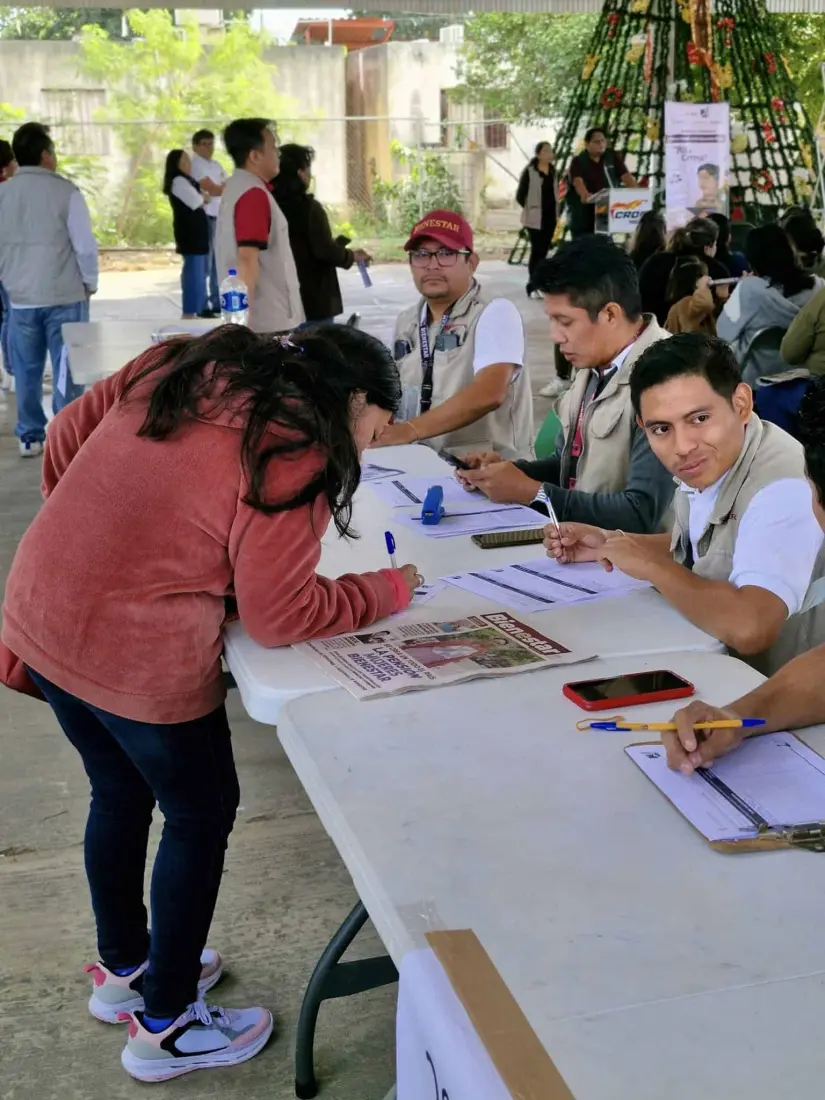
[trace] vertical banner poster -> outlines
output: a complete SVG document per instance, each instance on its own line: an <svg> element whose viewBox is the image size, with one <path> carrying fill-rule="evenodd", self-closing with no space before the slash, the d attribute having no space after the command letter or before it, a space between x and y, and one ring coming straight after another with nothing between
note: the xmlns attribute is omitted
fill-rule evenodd
<svg viewBox="0 0 825 1100"><path fill-rule="evenodd" d="M715 213L728 214L730 163L730 128L729 107L728 103L699 104L695 103L667 102L665 106L665 146L666 216L668 231L680 227L693 217Z"/></svg>

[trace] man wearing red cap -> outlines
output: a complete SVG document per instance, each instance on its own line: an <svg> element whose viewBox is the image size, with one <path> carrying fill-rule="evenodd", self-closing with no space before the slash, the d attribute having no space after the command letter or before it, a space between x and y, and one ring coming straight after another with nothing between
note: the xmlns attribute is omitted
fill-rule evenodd
<svg viewBox="0 0 825 1100"><path fill-rule="evenodd" d="M460 454L489 447L509 459L532 453L533 430L532 399L524 362L525 340L522 319L515 305L507 299L488 296L474 276L479 260L473 249L473 231L465 219L453 211L434 210L416 224L405 246L415 284L422 296L417 304L400 315L395 330L395 355L403 386L401 421L387 426L377 442L379 446L424 442L434 448Z"/></svg>

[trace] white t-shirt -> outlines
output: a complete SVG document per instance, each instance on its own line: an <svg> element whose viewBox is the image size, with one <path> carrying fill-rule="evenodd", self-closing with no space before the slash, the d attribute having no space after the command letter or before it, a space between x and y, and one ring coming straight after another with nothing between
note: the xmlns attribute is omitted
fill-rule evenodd
<svg viewBox="0 0 825 1100"><path fill-rule="evenodd" d="M756 586L771 592L784 601L790 615L800 611L810 581L814 562L823 540L823 534L812 511L811 489L804 478L785 478L772 483L759 491L752 499L740 521L729 580L735 587ZM687 493L690 499L689 530L694 560L698 560L698 543L708 524L723 479L701 492L680 484L680 490Z"/></svg>
<svg viewBox="0 0 825 1100"><path fill-rule="evenodd" d="M183 176L176 176L173 181L170 189L172 194L192 210L196 210L205 204L204 196Z"/></svg>
<svg viewBox="0 0 825 1100"><path fill-rule="evenodd" d="M223 184L227 178L227 174L221 165L213 159L207 159L194 152L191 158L191 173L193 178L198 181L208 177L214 184ZM205 204L205 211L208 217L217 218L220 207L220 196L209 197Z"/></svg>
<svg viewBox="0 0 825 1100"><path fill-rule="evenodd" d="M505 298L497 298L490 302L481 313L475 329L473 368L476 373L489 366L496 364L511 364L519 368L523 367L525 351L524 325L520 313L513 302ZM514 378L519 374L516 370Z"/></svg>

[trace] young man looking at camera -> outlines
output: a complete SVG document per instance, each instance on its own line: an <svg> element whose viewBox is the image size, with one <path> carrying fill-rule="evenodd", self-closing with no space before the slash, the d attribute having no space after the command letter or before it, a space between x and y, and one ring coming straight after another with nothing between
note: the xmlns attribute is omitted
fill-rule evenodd
<svg viewBox="0 0 825 1100"><path fill-rule="evenodd" d="M425 442L437 450L446 449L459 455L472 451L492 449L509 458L532 453L533 424L531 391L524 361L525 341L522 317L509 299L489 297L474 276L480 259L474 251L472 228L459 214L436 209L417 222L405 246L414 283L421 296L417 304L401 314L395 328L395 354L403 389L401 421L387 426L376 443L380 446Z"/></svg>
<svg viewBox="0 0 825 1100"><path fill-rule="evenodd" d="M760 421L753 411L752 389L744 383L732 351L722 340L697 334L680 334L647 350L634 369L630 386L634 410L656 456L676 478L675 521L671 535L634 535L573 523L561 523L561 538L552 526L546 529L548 551L560 561L600 561L635 578L649 581L684 617L757 666L772 671L791 654L779 639L788 618L801 610L823 536L812 510L801 444L773 424Z"/></svg>

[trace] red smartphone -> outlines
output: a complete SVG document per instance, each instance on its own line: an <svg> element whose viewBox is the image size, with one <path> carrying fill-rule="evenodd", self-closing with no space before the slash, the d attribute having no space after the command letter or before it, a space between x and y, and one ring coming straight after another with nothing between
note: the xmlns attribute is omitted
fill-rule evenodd
<svg viewBox="0 0 825 1100"><path fill-rule="evenodd" d="M695 694L694 685L671 671L657 670L606 678L573 682L563 685L563 694L582 709L592 711L622 708L654 702L685 698Z"/></svg>

